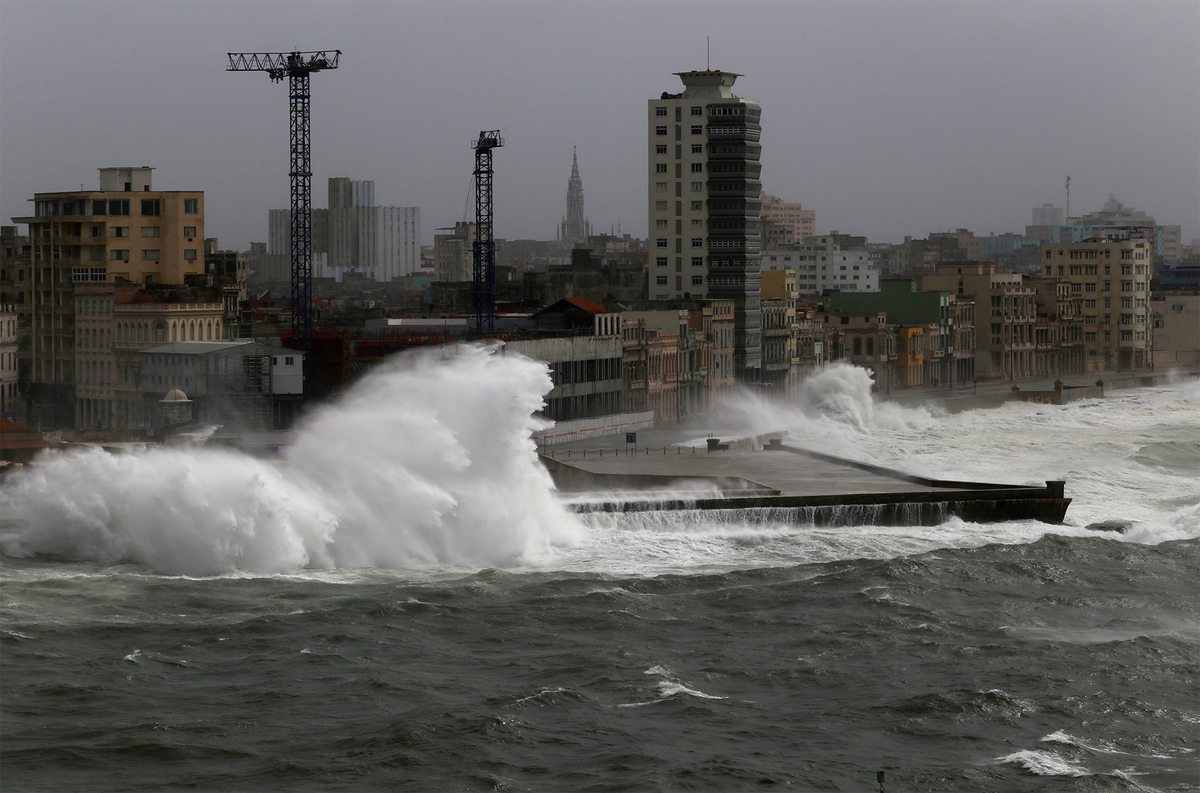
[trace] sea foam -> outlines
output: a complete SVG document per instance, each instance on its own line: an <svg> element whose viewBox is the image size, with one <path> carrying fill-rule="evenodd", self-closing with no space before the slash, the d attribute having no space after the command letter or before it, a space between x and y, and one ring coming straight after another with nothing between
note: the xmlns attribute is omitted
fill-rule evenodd
<svg viewBox="0 0 1200 793"><path fill-rule="evenodd" d="M208 575L237 570L284 572L306 567L415 567L432 565L499 566L535 561L552 546L574 542L578 523L556 499L549 476L538 463L530 433L543 425L534 415L551 386L547 366L519 356L499 355L489 346L462 346L392 359L367 376L334 405L316 413L300 430L297 441L279 465L223 450L158 448L122 457L91 448L53 457L12 477L0 495L0 510L18 526L0 538L0 550L11 556L50 555L62 558L137 563L167 574Z"/></svg>

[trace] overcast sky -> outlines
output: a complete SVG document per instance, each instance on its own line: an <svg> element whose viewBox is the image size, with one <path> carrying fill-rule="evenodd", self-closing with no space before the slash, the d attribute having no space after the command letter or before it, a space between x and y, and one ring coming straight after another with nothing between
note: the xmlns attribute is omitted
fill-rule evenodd
<svg viewBox="0 0 1200 793"><path fill-rule="evenodd" d="M740 73L734 92L763 104L763 190L816 211L817 230L861 234L885 243L965 226L977 234L1022 232L1035 205L1064 202L1064 180L1071 175L1071 214L1097 210L1110 194L1168 224L1182 224L1184 242L1200 234L1200 2L513 2L36 2L0 2L0 212L7 218L28 214L34 192L98 188L97 167L150 165L157 189L206 191L206 231L228 249L267 239L267 209L288 205L288 97L265 73L225 73L228 51L343 50L341 68L312 77L313 207L325 207L327 178L374 179L377 204L421 206L425 243L436 229L472 215L470 143L482 129L503 129L507 144L495 154L495 220L497 237L553 239L565 208L572 147L577 145L587 213L595 229L646 235L646 101L681 87L673 72L705 68L705 36L711 36L711 67Z"/></svg>

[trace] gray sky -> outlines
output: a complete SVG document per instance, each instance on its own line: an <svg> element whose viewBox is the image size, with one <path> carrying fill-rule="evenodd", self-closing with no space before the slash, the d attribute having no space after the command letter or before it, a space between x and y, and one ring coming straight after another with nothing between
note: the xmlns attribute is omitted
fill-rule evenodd
<svg viewBox="0 0 1200 793"><path fill-rule="evenodd" d="M1036 204L1064 201L1063 182L1072 176L1071 213L1097 210L1109 194L1168 223L1182 224L1184 241L1200 235L1200 3L1192 2L436 2L4 2L0 3L0 212L7 218L27 214L34 192L96 188L99 166L153 165L156 188L206 191L206 231L228 249L266 238L267 209L288 205L288 104L286 87L259 73L225 73L226 51L343 50L342 68L312 77L314 207L326 206L326 178L375 179L377 204L421 206L424 236L465 217L474 162L469 144L481 129L501 128L507 144L494 155L497 237L552 239L565 209L572 145L578 146L588 214L594 227L646 235L646 100L681 87L673 72L705 68L705 36L711 36L711 67L742 73L734 92L763 103L763 190L816 211L818 231L838 230L889 243L964 226L979 234L1023 231Z"/></svg>

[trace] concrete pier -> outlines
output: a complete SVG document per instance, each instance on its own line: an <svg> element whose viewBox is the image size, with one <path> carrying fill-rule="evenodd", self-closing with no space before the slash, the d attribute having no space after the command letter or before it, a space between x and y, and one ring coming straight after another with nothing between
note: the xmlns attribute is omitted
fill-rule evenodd
<svg viewBox="0 0 1200 793"><path fill-rule="evenodd" d="M542 459L567 503L576 511L713 510L750 510L739 519L789 520L820 525L934 525L954 516L974 522L1032 519L1061 524L1069 502L1062 482L1049 482L1039 487L934 479L812 451L783 441L780 434L708 442L706 438L691 442L670 431L658 430L638 435L638 444L620 444L617 436L547 449Z"/></svg>

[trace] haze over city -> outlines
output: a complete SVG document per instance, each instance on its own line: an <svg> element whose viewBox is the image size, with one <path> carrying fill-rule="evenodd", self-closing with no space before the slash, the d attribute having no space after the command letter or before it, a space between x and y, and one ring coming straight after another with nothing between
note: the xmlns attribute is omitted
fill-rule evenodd
<svg viewBox="0 0 1200 793"><path fill-rule="evenodd" d="M1200 235L1200 72L1197 68L1200 7L1194 3L534 3L4 2L0 9L0 208L6 218L26 215L34 192L95 188L97 167L152 165L158 189L205 191L208 235L238 250L267 237L267 209L287 206L287 95L262 74L225 73L226 52L341 49L341 68L312 79L314 206L324 206L324 180L337 176L375 180L378 203L422 207L424 237L471 214L471 142L481 129L502 129L507 145L496 155L496 236L552 240L564 212L572 149L577 146L589 217L595 229L646 236L645 100L681 89L674 72L712 67L742 74L734 91L763 104L763 190L816 211L818 232L838 230L886 243L964 226L979 234L1023 231L1031 208L1048 201L1063 206L1065 178L1072 176L1071 214L1096 211L1110 194L1166 223L1181 224L1184 241Z"/></svg>

